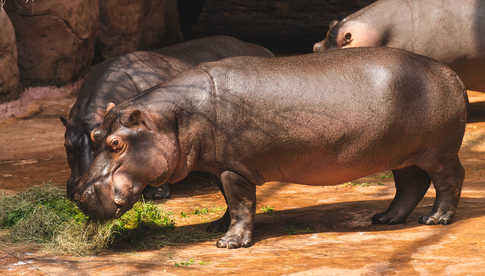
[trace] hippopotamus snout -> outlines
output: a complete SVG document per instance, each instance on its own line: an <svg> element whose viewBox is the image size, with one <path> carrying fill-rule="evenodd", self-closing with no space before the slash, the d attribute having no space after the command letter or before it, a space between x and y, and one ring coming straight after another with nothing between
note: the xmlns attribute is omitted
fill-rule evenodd
<svg viewBox="0 0 485 276"><path fill-rule="evenodd" d="M81 192L76 194L75 199L76 202L82 211L90 217L96 220L106 220L112 218L117 218L122 214L121 209L123 209L123 206L118 206L113 200L109 200L104 193L106 193L105 188L99 185L90 185L87 189Z"/></svg>
<svg viewBox="0 0 485 276"><path fill-rule="evenodd" d="M131 208L134 203L139 199L142 189L133 188L130 181L118 173L119 165L111 166L104 154L100 154L94 161L88 174L84 175L78 182L73 191L71 191L73 199L81 209L85 213L91 218L97 220L105 220L118 217Z"/></svg>

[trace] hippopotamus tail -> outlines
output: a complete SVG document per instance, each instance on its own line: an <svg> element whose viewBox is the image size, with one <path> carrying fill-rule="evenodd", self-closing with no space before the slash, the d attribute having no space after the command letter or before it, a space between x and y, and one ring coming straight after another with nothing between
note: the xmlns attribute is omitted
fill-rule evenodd
<svg viewBox="0 0 485 276"><path fill-rule="evenodd" d="M465 85L458 75L456 75L456 78L459 83L460 81L461 86L463 87L463 91L465 103L466 107L467 105L466 111L466 115L467 121L470 121L471 119L471 114L469 106L469 100L466 87Z"/></svg>
<svg viewBox="0 0 485 276"><path fill-rule="evenodd" d="M466 117L468 122L469 121L471 120L471 114L469 106L470 102L469 104L469 99L467 94L467 90L465 86L463 91L464 95L465 103L467 107L466 111L467 111ZM462 84L464 86L463 82L458 78Z"/></svg>
<svg viewBox="0 0 485 276"><path fill-rule="evenodd" d="M466 120L469 121L470 121L471 114L469 108L469 100L467 92L467 89L463 81L462 80L455 71L448 67L451 75L452 74L453 74L458 84L458 86L462 89L466 108Z"/></svg>

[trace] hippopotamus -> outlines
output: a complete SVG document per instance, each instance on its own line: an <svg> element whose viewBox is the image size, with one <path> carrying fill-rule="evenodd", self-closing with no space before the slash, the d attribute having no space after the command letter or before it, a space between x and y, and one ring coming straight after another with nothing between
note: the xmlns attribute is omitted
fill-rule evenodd
<svg viewBox="0 0 485 276"><path fill-rule="evenodd" d="M268 49L227 36L213 36L177 44L151 52L141 51L114 58L95 66L80 89L79 95L70 112L68 119L60 118L66 128L65 135L65 146L68 162L71 169L71 175L67 183L67 195L72 198L72 192L79 178L87 169L94 158L95 147L89 137L92 130L100 125L107 107L121 102L141 93L145 90L168 80L179 73L192 67L202 62L213 61L226 57L246 55L251 56L261 56L272 57L273 55ZM166 184L163 188L151 189L146 189L145 198L156 199L169 196L169 188Z"/></svg>
<svg viewBox="0 0 485 276"><path fill-rule="evenodd" d="M465 87L455 72L448 67L431 59L402 50L382 47L331 50L324 53L285 57L238 57L202 64L157 87L112 108L106 115L95 137L100 144L99 152L74 193L80 208L92 218L101 220L120 216L138 200L143 189L149 183L176 183L193 171L207 172L219 177L222 191L228 206L226 214L212 225L213 229L229 228L216 245L223 248L247 247L251 244L256 201L256 186L269 181L276 181L316 185L334 185L386 170L392 170L396 187L396 196L387 210L374 216L372 222L382 224L403 223L423 197L432 181L436 190L436 200L429 214L418 219L422 224L449 224L456 211L464 178L464 170L458 157L467 118Z"/></svg>
<svg viewBox="0 0 485 276"><path fill-rule="evenodd" d="M369 46L384 46L404 49L419 54L433 58L446 64L456 71L467 87L472 90L485 91L485 38L485 0L465 0L461 1L447 0L411 0L407 1L397 0L380 0L338 21L332 22L324 40L313 45L314 53L334 48L362 47Z"/></svg>

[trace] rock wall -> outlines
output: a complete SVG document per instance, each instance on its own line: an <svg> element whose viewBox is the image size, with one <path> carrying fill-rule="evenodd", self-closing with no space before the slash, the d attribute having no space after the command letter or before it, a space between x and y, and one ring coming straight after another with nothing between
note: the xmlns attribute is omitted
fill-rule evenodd
<svg viewBox="0 0 485 276"><path fill-rule="evenodd" d="M20 91L19 72L17 62L17 50L15 42L15 34L14 29L7 15L4 10L0 0L0 103L18 98Z"/></svg>
<svg viewBox="0 0 485 276"><path fill-rule="evenodd" d="M101 0L100 3L100 28L98 52L103 59L124 54L132 51L158 48L182 40L181 35L177 10L177 0Z"/></svg>
<svg viewBox="0 0 485 276"><path fill-rule="evenodd" d="M199 36L211 34L219 34L232 35L242 39L260 44L278 53L312 52L313 43L322 39L328 29L328 24L335 19L341 19L347 15L375 1L375 0L254 0L247 1L242 0L207 0L198 23L194 27L193 32L195 36Z"/></svg>
<svg viewBox="0 0 485 276"><path fill-rule="evenodd" d="M143 50L159 48L182 40L180 21L187 37L197 37L218 34L232 35L245 40L261 44L279 53L310 52L314 42L322 39L331 20L341 18L375 0L227 0L223 1L211 0L0 0L6 3L5 9L12 23L7 18L4 11L0 9L0 102L18 98L20 89L19 76L23 86L65 85L76 80L86 72L92 64L108 58L137 50ZM179 21L179 11L184 17ZM11 31L13 23L15 34ZM15 47L15 36L18 43Z"/></svg>
<svg viewBox="0 0 485 276"><path fill-rule="evenodd" d="M97 25L99 15L98 0L37 0L33 1L19 0L7 0L6 9L14 26L17 39L18 59L22 82L25 86L40 85L62 85L74 81L89 68L93 59Z"/></svg>
<svg viewBox="0 0 485 276"><path fill-rule="evenodd" d="M1 7L5 3L4 10L0 8L0 103L18 98L21 88L20 80L24 87L53 85L60 86L71 83L86 73L93 64L107 58L138 50L155 49L182 40L177 9L177 0L0 0Z"/></svg>

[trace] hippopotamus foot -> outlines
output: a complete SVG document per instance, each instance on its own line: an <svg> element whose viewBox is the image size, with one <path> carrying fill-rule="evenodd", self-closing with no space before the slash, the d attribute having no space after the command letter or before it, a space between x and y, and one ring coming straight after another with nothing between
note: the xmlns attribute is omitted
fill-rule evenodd
<svg viewBox="0 0 485 276"><path fill-rule="evenodd" d="M415 208L424 196L430 185L430 178L425 171L415 166L412 166L397 170L393 170L394 179L396 188L396 192L395 197L386 212L377 214L372 219L373 224L390 224L388 225L405 223L407 217Z"/></svg>
<svg viewBox="0 0 485 276"><path fill-rule="evenodd" d="M159 187L154 187L148 186L144 189L143 194L144 198L148 200L157 200L167 198L169 198L171 194L170 192L170 188L168 183L166 183Z"/></svg>
<svg viewBox="0 0 485 276"><path fill-rule="evenodd" d="M244 227L236 227L239 228L237 230L233 230L231 234L229 230L222 238L217 241L216 246L220 248L225 248L232 249L244 247L248 247L251 245L252 239L252 231L248 230L249 229L244 229Z"/></svg>
<svg viewBox="0 0 485 276"><path fill-rule="evenodd" d="M456 211L460 197L464 176L464 170L457 156L452 157L454 158L444 159L447 161L442 161L438 166L434 166L438 169L428 171L436 191L436 197L432 211L428 216L423 216L419 218L419 223L430 225L439 224L443 224L445 225L451 223L452 218Z"/></svg>
<svg viewBox="0 0 485 276"><path fill-rule="evenodd" d="M228 206L228 211L230 218L230 222L229 229L223 237L217 241L216 246L220 248L230 248L230 249L250 246L252 242L252 234L256 202L256 186L238 174L230 171L226 171L221 174L221 180L222 186Z"/></svg>
<svg viewBox="0 0 485 276"><path fill-rule="evenodd" d="M440 211L442 212L437 212L430 216L421 216L419 219L419 223L429 225L443 224L444 225L450 224L453 216L455 214L455 210L451 211L451 210L446 212Z"/></svg>
<svg viewBox="0 0 485 276"><path fill-rule="evenodd" d="M214 232L212 233L219 232L225 232L228 230L231 220L229 212L229 210L226 210L225 214L219 219L210 223L207 229L208 232Z"/></svg>

